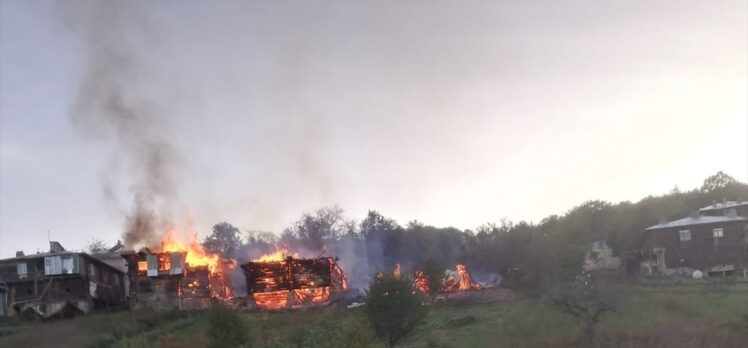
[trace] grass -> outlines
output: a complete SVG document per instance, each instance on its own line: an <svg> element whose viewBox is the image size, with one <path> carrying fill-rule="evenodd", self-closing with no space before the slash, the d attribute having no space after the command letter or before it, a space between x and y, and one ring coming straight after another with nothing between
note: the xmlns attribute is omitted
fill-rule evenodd
<svg viewBox="0 0 748 348"><path fill-rule="evenodd" d="M618 311L604 316L599 331L602 347L742 347L748 346L748 296L748 285L738 284L723 290L697 284L630 285L620 291ZM541 298L526 298L509 301L486 303L435 304L426 320L402 346L411 348L424 347L576 347L582 345L580 328L574 320L553 308L548 300ZM69 347L206 347L207 315L199 312L118 312L96 314L69 320L44 323L20 323L0 320L0 346ZM342 306L329 306L305 311L283 313L241 312L255 347L382 347L367 326L363 308L347 309Z"/></svg>

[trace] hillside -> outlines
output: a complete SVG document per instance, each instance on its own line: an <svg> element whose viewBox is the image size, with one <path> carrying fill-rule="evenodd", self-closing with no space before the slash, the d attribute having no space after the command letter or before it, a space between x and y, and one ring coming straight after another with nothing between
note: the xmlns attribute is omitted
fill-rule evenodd
<svg viewBox="0 0 748 348"><path fill-rule="evenodd" d="M618 289L620 300L618 311L605 317L600 328L602 347L743 347L748 340L748 283L725 284L702 282L693 282L686 284L630 284ZM517 296L513 299L489 303L479 303L474 301L452 302L434 305L425 322L403 346L409 347L575 347L580 345L580 327L569 317L556 310L547 299ZM3 323L0 347L130 347L134 348L167 347L206 347L205 331L209 324L207 312L178 312L158 313L146 312L103 313L62 321L17 324ZM305 311L273 313L262 312L242 313L255 347L381 347L367 327L362 308L348 309L342 306L335 305Z"/></svg>

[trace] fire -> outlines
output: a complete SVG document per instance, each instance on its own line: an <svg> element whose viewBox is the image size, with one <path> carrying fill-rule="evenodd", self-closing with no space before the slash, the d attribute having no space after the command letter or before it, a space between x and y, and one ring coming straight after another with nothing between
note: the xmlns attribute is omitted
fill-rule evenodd
<svg viewBox="0 0 748 348"><path fill-rule="evenodd" d="M218 255L212 254L208 254L200 243L197 242L197 235L194 231L189 239L185 241L175 228L169 228L161 240L161 252L186 252L186 258L185 262L191 267L200 266L208 266L211 272L216 272L219 263L219 259Z"/></svg>
<svg viewBox="0 0 748 348"><path fill-rule="evenodd" d="M253 301L258 308L275 310L325 304L330 302L332 293L337 293L346 288L346 279L335 258L329 257L324 257L313 259L300 259L298 254L285 249L279 249L274 252L263 255L242 266L248 279L248 289Z"/></svg>
<svg viewBox="0 0 748 348"><path fill-rule="evenodd" d="M469 274L465 265L457 264L456 267L459 276L458 289L461 290L479 289L481 288L480 284L476 283L471 279Z"/></svg>
<svg viewBox="0 0 748 348"><path fill-rule="evenodd" d="M147 271L147 262L145 261L138 261L137 267L138 271L145 272Z"/></svg>
<svg viewBox="0 0 748 348"><path fill-rule="evenodd" d="M423 272L419 270L415 272L415 284L417 289L424 293L429 293L429 285L427 280Z"/></svg>
<svg viewBox="0 0 748 348"><path fill-rule="evenodd" d="M284 261L288 255L294 258L299 258L299 254L294 252L294 253L290 252L287 248L280 248L274 252L262 255L261 257L251 260L254 262L265 262Z"/></svg>
<svg viewBox="0 0 748 348"><path fill-rule="evenodd" d="M458 263L456 266L454 271L450 270L446 270L443 278L440 284L436 285L440 287L442 292L446 293L460 291L475 290L482 289L481 285L471 279L466 266ZM419 270L414 273L416 288L425 293L427 293L431 285L429 283L423 272Z"/></svg>

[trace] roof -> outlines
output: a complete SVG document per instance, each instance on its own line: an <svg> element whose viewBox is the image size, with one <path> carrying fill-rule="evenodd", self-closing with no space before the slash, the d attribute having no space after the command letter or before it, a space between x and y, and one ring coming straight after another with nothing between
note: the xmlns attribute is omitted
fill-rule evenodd
<svg viewBox="0 0 748 348"><path fill-rule="evenodd" d="M38 253L4 259L0 259L0 264L6 264L19 261L25 260L29 260L42 258L50 256L57 256L78 255L85 258L106 266L111 268L119 272L125 273L124 272L89 254L84 252L66 251L60 252L52 252Z"/></svg>
<svg viewBox="0 0 748 348"><path fill-rule="evenodd" d="M710 205L699 209L699 211L705 211L725 209L740 207L744 206L748 206L748 201L738 201L740 202L732 201L728 201L724 202L721 202Z"/></svg>
<svg viewBox="0 0 748 348"><path fill-rule="evenodd" d="M0 262L7 262L21 260L37 259L38 258L50 256L54 256L80 254L85 254L85 253L70 251L64 251L60 252L49 252L29 254L28 255L12 257L10 258L0 259Z"/></svg>
<svg viewBox="0 0 748 348"><path fill-rule="evenodd" d="M701 216L697 217L688 217L648 227L644 230L652 230L696 225L711 224L730 222L748 221L748 219L741 217L715 216Z"/></svg>

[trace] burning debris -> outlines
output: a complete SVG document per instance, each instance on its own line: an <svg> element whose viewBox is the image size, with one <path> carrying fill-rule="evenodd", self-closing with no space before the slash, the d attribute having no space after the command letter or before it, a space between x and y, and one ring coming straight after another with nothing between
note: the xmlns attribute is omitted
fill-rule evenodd
<svg viewBox="0 0 748 348"><path fill-rule="evenodd" d="M455 271L447 270L445 272L445 280L443 286L446 292L450 292L470 290L477 290L482 288L482 286L476 282L472 280L467 269L465 265L457 264Z"/></svg>
<svg viewBox="0 0 748 348"><path fill-rule="evenodd" d="M193 236L192 240L187 242L180 241L175 230L169 230L162 240L160 251L153 251L147 247L138 252L122 253L128 264L128 274L133 285L130 291L131 298L135 301L135 307L145 306L157 308L206 308L210 299L227 299L233 296L229 275L236 263L232 260L221 259L216 255L208 254Z"/></svg>
<svg viewBox="0 0 748 348"><path fill-rule="evenodd" d="M454 270L445 270L440 284L436 285L440 288L439 294L440 293L445 295L464 291L477 290L484 288L480 284L472 280L466 266L462 264L457 264ZM424 293L429 293L430 285L423 271L418 270L414 272L415 283L417 288ZM400 266L399 263L393 273L398 277L400 273Z"/></svg>
<svg viewBox="0 0 748 348"><path fill-rule="evenodd" d="M337 263L338 259L331 257L322 257L307 259L299 258L298 254L289 255L284 249L241 265L246 277L249 299L256 308L271 310L288 309L324 305L341 298L347 286L347 280L344 273Z"/></svg>

